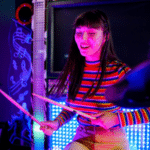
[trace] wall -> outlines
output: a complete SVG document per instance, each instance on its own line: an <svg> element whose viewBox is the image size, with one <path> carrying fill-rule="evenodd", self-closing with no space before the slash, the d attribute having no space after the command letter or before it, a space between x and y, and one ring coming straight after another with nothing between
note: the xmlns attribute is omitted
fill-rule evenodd
<svg viewBox="0 0 150 150"><path fill-rule="evenodd" d="M9 70L10 58L10 52L8 42L8 37L12 20L11 19L15 17L15 0L3 0L1 1L0 2L0 85L1 83L0 88L6 92L7 93L8 93L7 82L7 75ZM6 121L10 120L11 116L11 115L14 110L12 107L12 106L9 101L0 94L0 121Z"/></svg>
<svg viewBox="0 0 150 150"><path fill-rule="evenodd" d="M8 0L4 0L0 2L0 41L1 39L0 46L1 47L0 54L0 88L26 109L27 111L31 111L31 60L32 44L31 37L32 33L31 29L25 26L18 23L15 19L15 13L16 9L20 4L24 2L24 0L20 1L21 0L14 0L10 1ZM22 112L0 93L0 123L5 122L9 122L9 130L8 128L9 136L9 141L14 145L30 146L31 132L31 120L29 117L25 116L23 112ZM23 138L26 139L27 140L23 140Z"/></svg>

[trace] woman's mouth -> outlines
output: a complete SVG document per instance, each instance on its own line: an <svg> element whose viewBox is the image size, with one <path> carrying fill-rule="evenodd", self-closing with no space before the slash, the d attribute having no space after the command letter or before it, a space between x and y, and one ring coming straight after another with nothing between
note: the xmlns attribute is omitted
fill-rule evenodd
<svg viewBox="0 0 150 150"><path fill-rule="evenodd" d="M81 45L82 50L83 49L86 49L90 47L89 45Z"/></svg>

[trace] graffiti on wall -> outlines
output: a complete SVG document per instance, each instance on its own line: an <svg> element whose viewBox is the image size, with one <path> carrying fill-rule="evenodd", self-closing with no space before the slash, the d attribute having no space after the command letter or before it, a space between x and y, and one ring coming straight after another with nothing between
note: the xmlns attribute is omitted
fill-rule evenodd
<svg viewBox="0 0 150 150"><path fill-rule="evenodd" d="M30 112L31 110L31 70L32 72L31 57L32 38L32 34L31 30L20 24L15 20L13 18L9 34L8 40L10 49L11 57L11 61L9 69L8 80L8 85L9 95L14 99L28 111ZM22 112L17 109L19 111L16 113L12 114L12 118L9 122L9 131L8 129L9 135L9 140L12 144L16 144L21 145L30 146L31 140L31 119Z"/></svg>

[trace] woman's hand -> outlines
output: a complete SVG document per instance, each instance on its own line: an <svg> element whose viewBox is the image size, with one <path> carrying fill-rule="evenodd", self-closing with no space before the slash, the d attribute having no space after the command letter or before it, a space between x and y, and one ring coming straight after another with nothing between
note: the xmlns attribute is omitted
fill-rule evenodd
<svg viewBox="0 0 150 150"><path fill-rule="evenodd" d="M45 133L43 134L49 135L49 136L53 134L53 132L57 130L59 126L59 122L56 120L54 121L45 121L40 123L42 123L42 127L41 125L40 130L41 130Z"/></svg>
<svg viewBox="0 0 150 150"><path fill-rule="evenodd" d="M117 113L107 112L102 111L102 112L92 115L94 117L96 117L96 119L92 119L91 121L92 125L98 125L104 128L104 129L108 129L116 125L119 125L120 124L119 119Z"/></svg>

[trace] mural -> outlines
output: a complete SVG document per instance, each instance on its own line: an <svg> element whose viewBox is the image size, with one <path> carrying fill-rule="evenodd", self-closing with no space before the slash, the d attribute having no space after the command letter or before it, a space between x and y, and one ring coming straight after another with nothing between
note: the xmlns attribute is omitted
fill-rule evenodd
<svg viewBox="0 0 150 150"><path fill-rule="evenodd" d="M31 69L32 71L31 62L31 57L32 37L32 31L24 26L23 26L13 19L12 22L9 34L8 41L10 49L11 57L11 61L9 69L8 78L8 85L9 95L14 99L28 111L31 112ZM14 112L14 114L12 114L12 118L10 122L9 123L9 131L8 129L9 135L9 141L13 144L21 145L26 146L31 146L31 119L22 112L18 110L18 113Z"/></svg>

